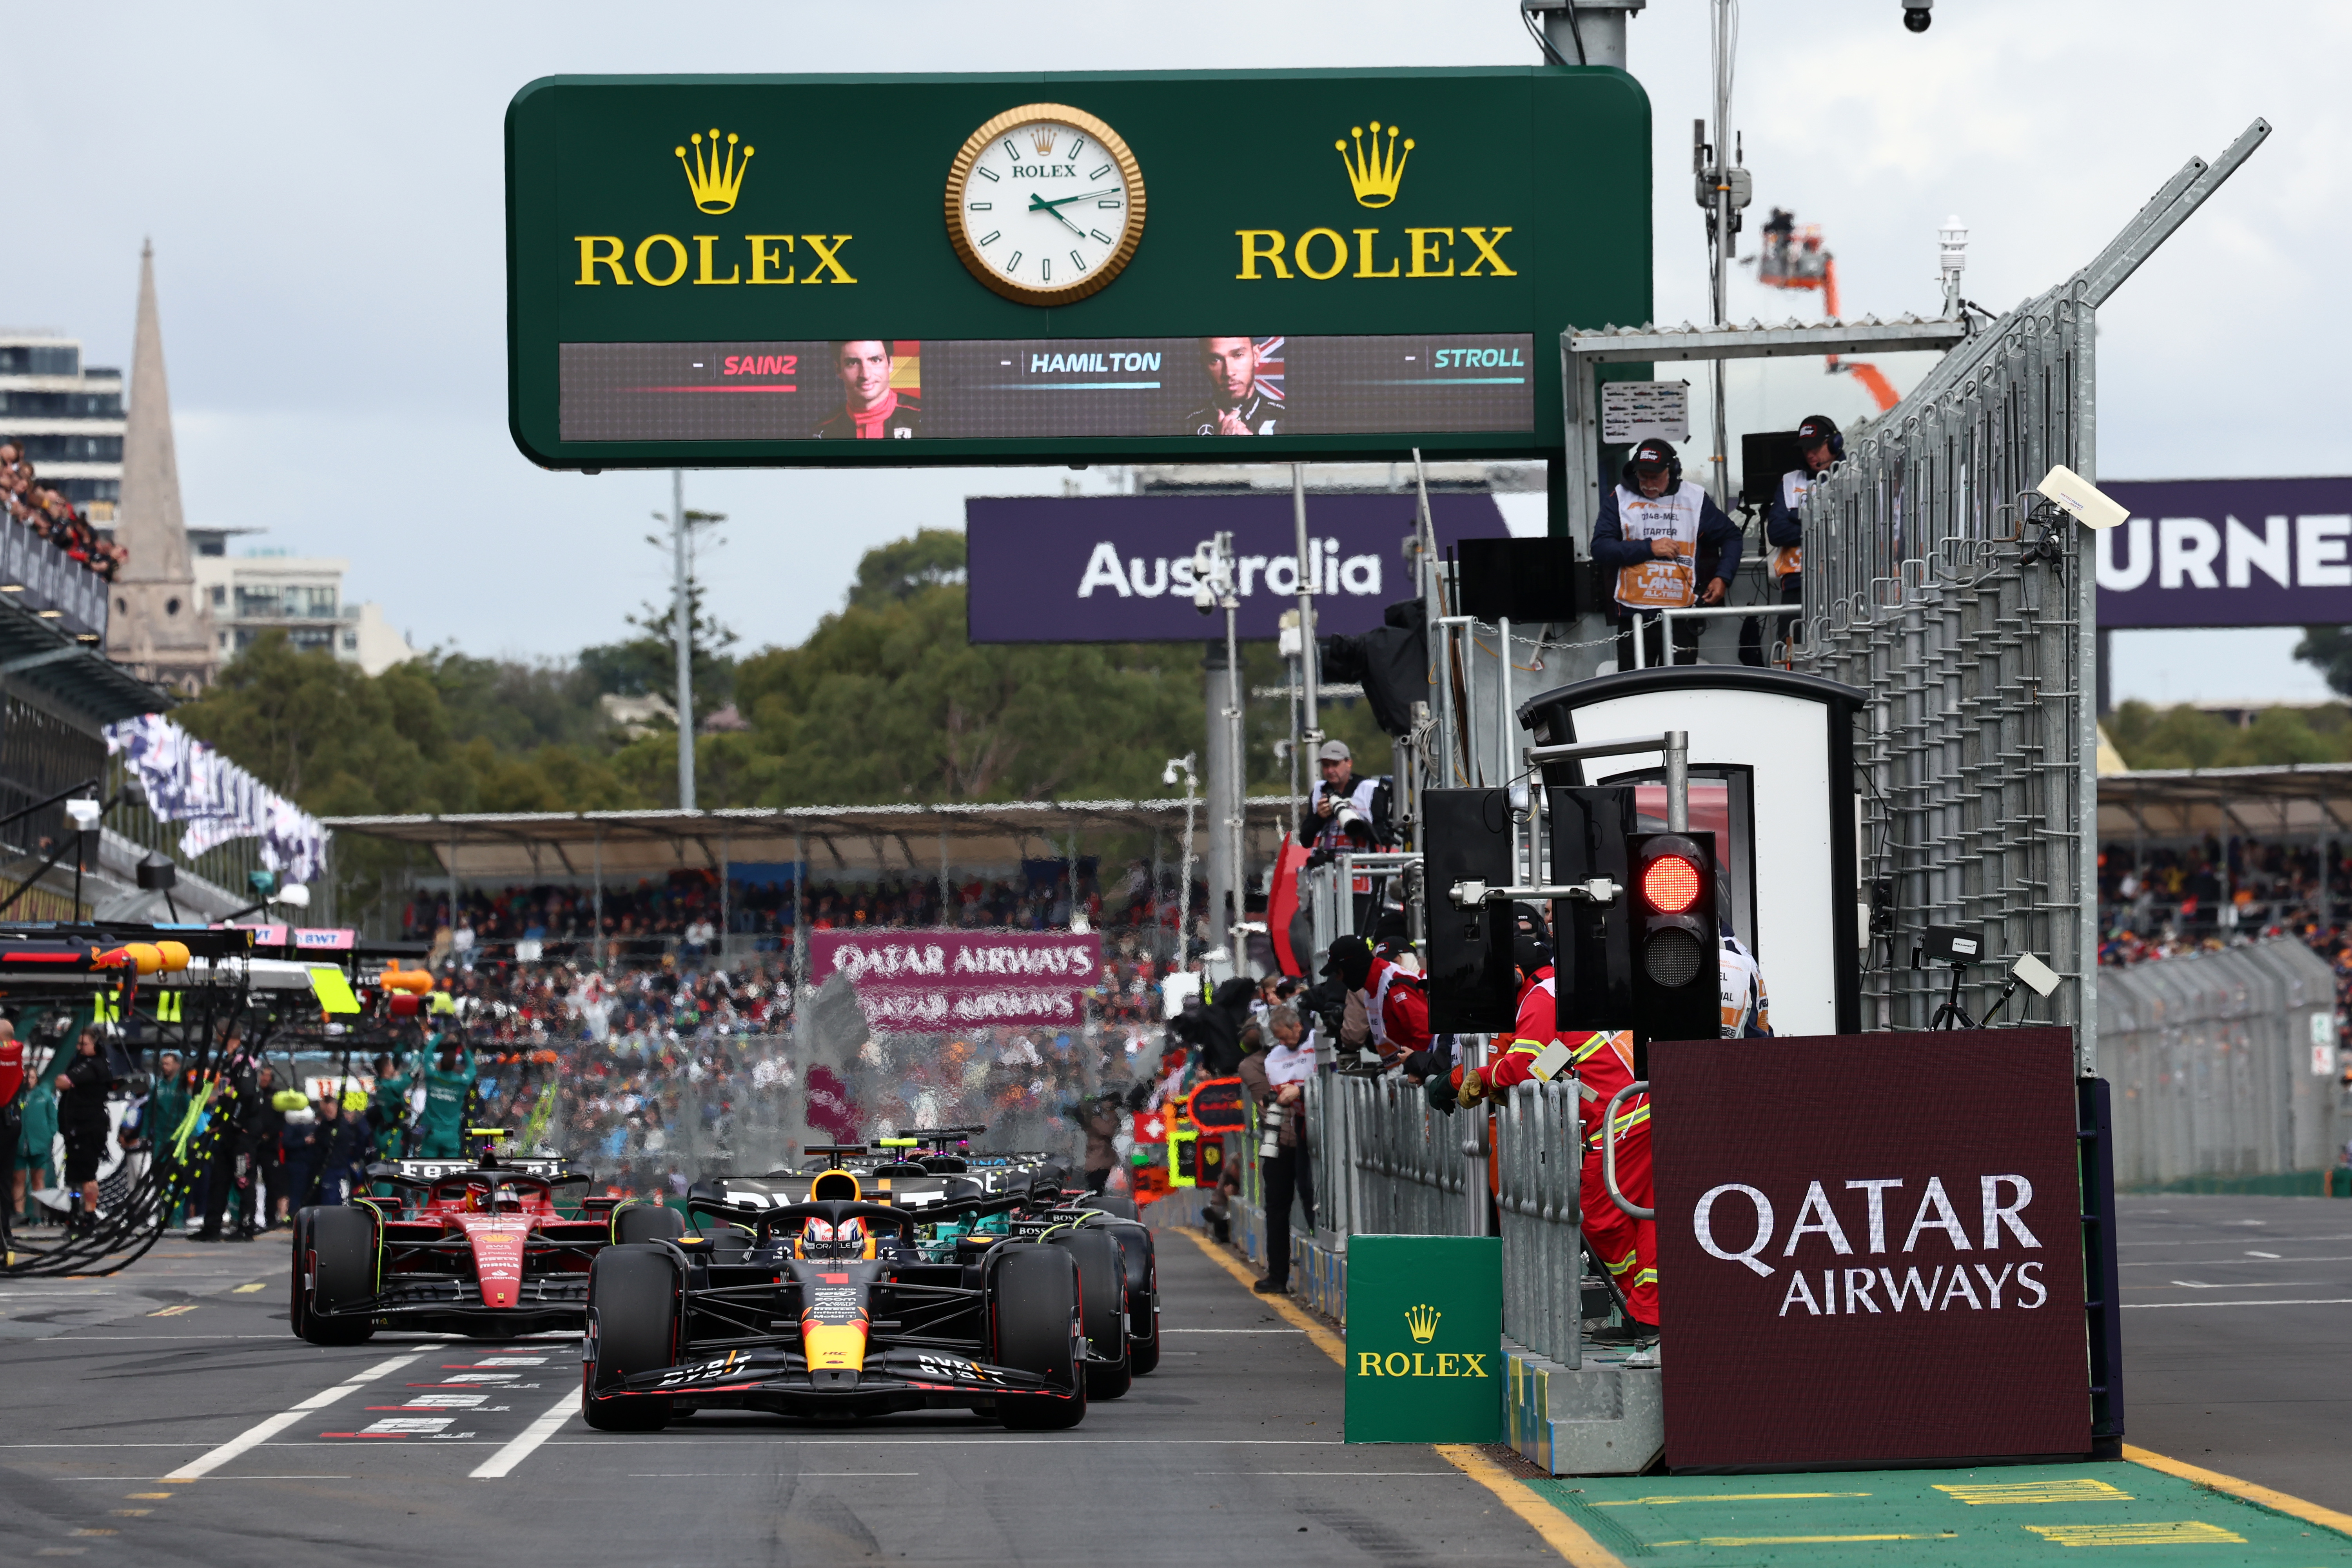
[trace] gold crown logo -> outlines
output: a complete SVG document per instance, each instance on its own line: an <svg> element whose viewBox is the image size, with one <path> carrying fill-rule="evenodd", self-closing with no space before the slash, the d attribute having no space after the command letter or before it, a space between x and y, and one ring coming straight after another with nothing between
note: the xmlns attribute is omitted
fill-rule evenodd
<svg viewBox="0 0 2352 1568"><path fill-rule="evenodd" d="M1409 1329L1414 1342L1426 1345L1433 1339L1442 1313L1424 1303L1408 1309L1406 1315Z"/></svg>
<svg viewBox="0 0 2352 1568"><path fill-rule="evenodd" d="M741 146L740 161L736 150L740 138L736 133L727 133L722 150L718 128L709 131L709 146L705 148L703 133L695 133L688 139L695 151L690 156L687 146L677 146L674 152L684 168L698 208L707 214L722 214L732 210L755 149L748 145Z"/></svg>
<svg viewBox="0 0 2352 1568"><path fill-rule="evenodd" d="M1040 126L1031 131L1030 139L1034 152L1042 157L1052 153L1058 133L1053 127Z"/></svg>
<svg viewBox="0 0 2352 1568"><path fill-rule="evenodd" d="M1369 158L1363 144L1364 130L1359 126L1350 129L1356 144L1350 157L1349 141L1335 141L1335 149L1340 152L1356 198L1361 205L1377 208L1389 205L1395 197L1402 177L1406 157L1417 143L1411 138L1403 139L1399 149L1400 130L1391 123L1388 128L1388 145L1384 153L1381 146L1381 123L1376 121L1370 122L1371 150Z"/></svg>

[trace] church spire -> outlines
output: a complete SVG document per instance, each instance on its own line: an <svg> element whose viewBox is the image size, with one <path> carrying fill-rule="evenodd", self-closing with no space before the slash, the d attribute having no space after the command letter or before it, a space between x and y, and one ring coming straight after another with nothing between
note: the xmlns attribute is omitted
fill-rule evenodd
<svg viewBox="0 0 2352 1568"><path fill-rule="evenodd" d="M179 481L154 279L152 240L142 247L123 461L123 479L114 537L130 553L113 585L115 599L107 638L109 655L133 667L142 677L190 688L209 683L215 663L211 618L194 584Z"/></svg>

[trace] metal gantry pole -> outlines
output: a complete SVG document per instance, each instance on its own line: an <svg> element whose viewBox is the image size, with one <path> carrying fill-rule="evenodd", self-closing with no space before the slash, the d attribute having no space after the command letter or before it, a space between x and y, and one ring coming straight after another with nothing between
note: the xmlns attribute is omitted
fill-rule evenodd
<svg viewBox="0 0 2352 1568"><path fill-rule="evenodd" d="M673 469L673 550L674 553L673 627L675 647L677 740L677 795L680 810L696 810L695 751L691 658L692 637L688 531L683 502L682 469Z"/></svg>
<svg viewBox="0 0 2352 1568"><path fill-rule="evenodd" d="M1241 668L1237 635L1238 597L1228 596L1224 603L1228 688L1227 722L1229 729L1231 810L1227 819L1231 912L1227 924L1226 940L1236 974L1243 972L1245 942L1241 929L1246 919L1245 826L1246 768Z"/></svg>
<svg viewBox="0 0 2352 1568"><path fill-rule="evenodd" d="M1303 723L1298 743L1310 748L1318 747L1322 740L1318 710L1318 652L1315 640L1313 602L1316 586L1310 566L1310 540L1307 512L1303 464L1293 464L1294 516L1297 560L1298 611L1301 643L1299 684L1303 704Z"/></svg>

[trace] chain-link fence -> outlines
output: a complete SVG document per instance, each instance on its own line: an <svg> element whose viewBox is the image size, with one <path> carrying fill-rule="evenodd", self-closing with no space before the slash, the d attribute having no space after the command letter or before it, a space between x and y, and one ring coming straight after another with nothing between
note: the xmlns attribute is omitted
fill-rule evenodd
<svg viewBox="0 0 2352 1568"><path fill-rule="evenodd" d="M2239 1177L2323 1169L2336 1164L2347 1125L2338 1075L2334 974L2326 963L2298 941L2280 940L2228 951L2183 956L2103 971L2099 998L2102 1070L2111 1084L2117 1184L2148 1186L2204 1177Z"/></svg>
<svg viewBox="0 0 2352 1568"><path fill-rule="evenodd" d="M1869 692L1863 763L1865 875L1872 893L1874 935L1864 986L1866 1026L1923 1028L1931 1021L1945 976L1912 966L1913 945L1929 924L1984 928L1997 957L2033 952L2066 981L2048 1001L2009 1016L2077 1026L2084 1067L2095 1062L2096 977L2094 534L2036 507L2033 491L2054 465L2095 478L2095 310L2268 133L2259 120L2212 165L2192 159L2090 265L1954 348L1918 387L1856 441L1806 497L1803 628L1793 663ZM1962 990L1971 1014L1982 1016L2003 976L1987 966Z"/></svg>

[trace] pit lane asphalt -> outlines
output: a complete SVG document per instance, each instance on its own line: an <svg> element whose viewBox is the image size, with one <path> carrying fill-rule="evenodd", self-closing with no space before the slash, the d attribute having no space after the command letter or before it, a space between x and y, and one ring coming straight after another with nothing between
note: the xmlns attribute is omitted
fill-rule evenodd
<svg viewBox="0 0 2352 1568"><path fill-rule="evenodd" d="M1066 1434L1014 1434L961 1413L931 1413L834 1426L732 1413L704 1413L655 1436L592 1433L576 1416L576 1335L491 1342L384 1334L358 1348L310 1348L287 1331L284 1241L214 1248L173 1244L115 1281L67 1281L123 1293L77 1298L68 1317L0 1316L20 1336L0 1344L0 1561L75 1556L92 1563L370 1564L429 1562L576 1565L670 1563L1179 1563L1278 1558L1287 1563L1559 1562L1550 1547L1477 1482L1427 1447L1343 1447L1339 1371L1326 1354L1180 1236L1162 1236L1159 1248L1167 1351L1160 1370ZM307 1400L318 1405L195 1480L163 1479ZM537 1423L552 1430L499 1479L473 1479ZM441 1425L399 1436L348 1436L385 1422Z"/></svg>
<svg viewBox="0 0 2352 1568"><path fill-rule="evenodd" d="M2164 1194L2119 1198L2118 1258L2124 1311L2127 1443L2193 1465L2251 1480L2343 1512L2352 1512L2352 1466L2345 1457L2346 1434L2352 1431L2352 1201Z"/></svg>
<svg viewBox="0 0 2352 1568"><path fill-rule="evenodd" d="M75 1556L102 1563L371 1564L443 1560L518 1564L700 1562L1178 1563L1277 1555L1287 1563L1557 1562L1559 1558L1491 1494L1426 1447L1341 1447L1339 1379L1332 1362L1182 1237L1163 1234L1160 1249L1168 1352L1160 1371L1069 1434L1020 1435L948 1413L827 1427L753 1416L704 1414L656 1436L593 1434L575 1415L576 1339L553 1335L505 1342L384 1334L365 1346L323 1351L292 1340L285 1321L285 1242L206 1247L168 1241L126 1274L101 1279L0 1282L0 1562ZM2310 1200L2167 1196L2121 1200L2128 1436L2132 1445L2352 1512L2352 1470L2340 1458L2352 1389L2352 1205ZM310 1400L319 1405L192 1482L162 1479ZM446 1424L404 1436L342 1436L385 1422ZM496 1479L472 1477L505 1456L512 1467ZM547 1436L518 1454L515 1442L539 1426Z"/></svg>

